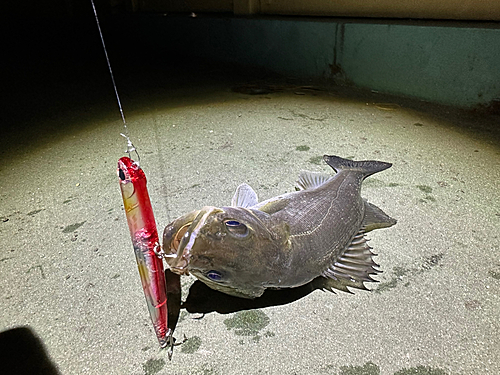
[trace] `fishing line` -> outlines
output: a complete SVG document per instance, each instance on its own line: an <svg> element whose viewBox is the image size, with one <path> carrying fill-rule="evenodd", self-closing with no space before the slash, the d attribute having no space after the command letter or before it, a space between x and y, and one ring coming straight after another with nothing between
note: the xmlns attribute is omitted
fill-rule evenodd
<svg viewBox="0 0 500 375"><path fill-rule="evenodd" d="M126 121L125 118L118 91L117 86L115 82L114 76L108 55L107 50L102 32L94 2L94 0L91 0L91 2L97 25L100 37L104 52L111 78L113 86L119 109L123 123L124 127L124 132L119 134L126 139L127 143L127 148L125 152L130 156L133 151L137 156L136 164L138 164L140 160L140 157L137 150L133 144L130 139Z"/></svg>
<svg viewBox="0 0 500 375"><path fill-rule="evenodd" d="M114 90L124 127L124 132L119 134L127 140L127 147L126 152L130 158L131 153L135 153L137 157L136 164L139 164L140 158L138 151L130 140L128 129L123 110L117 87L108 54L100 24L94 2L94 0L91 0L91 2L99 33L104 52L112 82ZM166 179L164 173L162 173L162 179L163 195L167 216L168 223L170 221L170 205L169 205ZM164 165L164 162L158 142L158 133L156 119L154 122L154 126L156 145L160 161L160 165Z"/></svg>

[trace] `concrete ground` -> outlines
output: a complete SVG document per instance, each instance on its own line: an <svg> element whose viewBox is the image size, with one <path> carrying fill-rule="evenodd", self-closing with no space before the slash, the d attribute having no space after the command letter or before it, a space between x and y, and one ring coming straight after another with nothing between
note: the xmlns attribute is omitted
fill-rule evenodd
<svg viewBox="0 0 500 375"><path fill-rule="evenodd" d="M118 158L124 155L123 127L97 39L95 50L68 55L56 48L43 59L28 61L25 55L14 57L9 68L9 97L2 102L2 162L0 166L0 269L1 281L0 347L2 372L16 366L49 374L401 374L500 374L500 198L500 133L497 116L335 88L305 87L303 82L231 72L224 66L152 64L150 60L114 61L115 74L132 140L139 149L159 230L179 215L205 205L228 205L237 185L247 181L263 199L292 190L300 170L332 172L319 160L324 153L359 159L375 159L394 163L392 168L366 180L362 195L399 221L396 226L369 234L382 272L370 292L358 291L353 295L308 289L270 293L265 300L249 305L209 292L191 278L183 278L183 307L175 335L180 342L184 334L189 340L175 349L171 362L158 346L147 311L130 240L115 171Z"/></svg>

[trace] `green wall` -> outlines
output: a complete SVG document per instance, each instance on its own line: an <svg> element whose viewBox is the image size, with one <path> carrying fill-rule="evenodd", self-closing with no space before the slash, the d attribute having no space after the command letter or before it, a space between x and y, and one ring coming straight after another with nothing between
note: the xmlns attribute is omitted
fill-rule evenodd
<svg viewBox="0 0 500 375"><path fill-rule="evenodd" d="M379 91L447 104L469 107L489 104L500 99L500 26L494 24L403 22L391 23L330 19L299 19L293 18L261 19L226 17L202 17L172 16L168 17L146 16L142 23L147 36L156 35L161 46L177 54L267 68L285 75L325 79L333 82L350 84Z"/></svg>

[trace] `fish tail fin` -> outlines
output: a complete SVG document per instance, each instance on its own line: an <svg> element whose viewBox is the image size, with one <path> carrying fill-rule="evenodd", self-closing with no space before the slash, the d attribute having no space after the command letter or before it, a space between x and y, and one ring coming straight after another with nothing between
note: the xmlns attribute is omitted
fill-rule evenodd
<svg viewBox="0 0 500 375"><path fill-rule="evenodd" d="M343 170L359 171L359 172L363 173L364 177L365 178L373 174L384 170L390 168L393 164L384 162L371 160L363 161L355 161L331 155L324 155L323 159L328 165L334 169L337 173Z"/></svg>

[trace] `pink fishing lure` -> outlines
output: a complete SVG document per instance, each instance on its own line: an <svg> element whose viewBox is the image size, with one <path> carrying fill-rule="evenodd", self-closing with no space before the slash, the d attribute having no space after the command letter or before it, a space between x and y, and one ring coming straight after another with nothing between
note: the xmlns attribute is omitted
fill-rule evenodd
<svg viewBox="0 0 500 375"><path fill-rule="evenodd" d="M128 224L142 284L149 312L160 346L164 348L173 344L172 331L168 326L168 315L166 285L163 261L157 254L161 248L159 243L157 230L149 195L146 186L147 182L145 174L138 164L128 157L119 158L117 171L119 178L121 191Z"/></svg>

